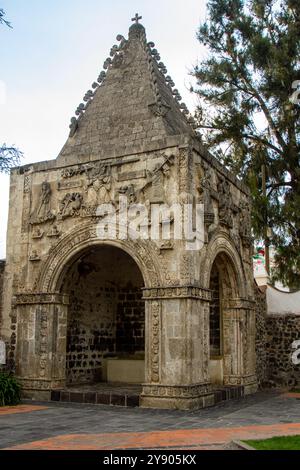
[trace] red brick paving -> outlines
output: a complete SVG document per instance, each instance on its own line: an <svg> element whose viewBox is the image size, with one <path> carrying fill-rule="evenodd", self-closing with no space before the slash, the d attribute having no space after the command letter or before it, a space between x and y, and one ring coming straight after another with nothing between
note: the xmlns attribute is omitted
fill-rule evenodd
<svg viewBox="0 0 300 470"><path fill-rule="evenodd" d="M284 398L293 398L300 399L300 393L294 392L289 392L285 393L281 396Z"/></svg>
<svg viewBox="0 0 300 470"><path fill-rule="evenodd" d="M14 446L9 448L11 450L106 450L129 449L161 449L174 448L197 449L220 448L233 440L268 438L275 436L288 435L300 435L300 423L284 424L222 428L192 429L135 433L78 434L64 435L57 436L47 439Z"/></svg>
<svg viewBox="0 0 300 470"><path fill-rule="evenodd" d="M47 409L49 408L45 406L29 405L18 405L16 406L12 406L0 407L0 416L4 415L20 413L30 413L28 412L43 410Z"/></svg>

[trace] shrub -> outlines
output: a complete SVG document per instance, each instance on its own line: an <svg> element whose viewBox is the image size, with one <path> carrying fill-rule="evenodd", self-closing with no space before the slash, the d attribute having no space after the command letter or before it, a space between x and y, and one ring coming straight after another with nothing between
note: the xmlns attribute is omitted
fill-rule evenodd
<svg viewBox="0 0 300 470"><path fill-rule="evenodd" d="M0 406L4 406L15 405L19 403L20 401L21 387L13 375L5 372L0 372Z"/></svg>

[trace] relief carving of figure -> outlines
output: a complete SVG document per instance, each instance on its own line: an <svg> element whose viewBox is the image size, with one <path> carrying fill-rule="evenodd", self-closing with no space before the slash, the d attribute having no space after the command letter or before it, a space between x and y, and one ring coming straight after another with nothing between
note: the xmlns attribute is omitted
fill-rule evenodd
<svg viewBox="0 0 300 470"><path fill-rule="evenodd" d="M149 171L147 175L147 182L143 190L144 191L149 187L151 187L151 192L150 203L161 203L165 202L166 198L165 184L165 180L170 178L171 172L171 168L174 163L174 156L166 157L162 165L161 163L157 164L152 172Z"/></svg>
<svg viewBox="0 0 300 470"><path fill-rule="evenodd" d="M111 200L112 178L111 175L111 167L102 163L98 163L86 172L87 176L87 180L86 191L88 192L89 188L92 188L95 192L97 196L97 203L109 203Z"/></svg>
<svg viewBox="0 0 300 470"><path fill-rule="evenodd" d="M31 224L37 224L42 223L54 219L55 217L54 213L51 210L51 196L52 192L51 187L49 182L45 181L41 184L41 188L38 205L35 211L31 217Z"/></svg>
<svg viewBox="0 0 300 470"><path fill-rule="evenodd" d="M211 170L207 164L203 162L203 165L201 173L202 173L199 186L197 189L198 189L200 196L200 201L204 206L205 213L213 213L213 208L211 195L212 187L212 175Z"/></svg>
<svg viewBox="0 0 300 470"><path fill-rule="evenodd" d="M243 241L249 243L251 242L251 215L250 206L248 202L246 202L242 201L240 205L239 229L239 233Z"/></svg>
<svg viewBox="0 0 300 470"><path fill-rule="evenodd" d="M233 209L233 200L230 188L230 184L224 177L220 177L220 180L218 185L219 199L219 219L220 223L231 228L233 227L233 215L232 217Z"/></svg>
<svg viewBox="0 0 300 470"><path fill-rule="evenodd" d="M68 193L59 204L59 209L58 218L63 219L77 215L78 215L80 208L81 208L83 199L82 194L78 193Z"/></svg>
<svg viewBox="0 0 300 470"><path fill-rule="evenodd" d="M214 213L212 200L213 184L213 175L210 167L204 162L203 162L200 174L200 182L197 188L199 193L199 203L202 203L204 206L204 220L206 235L206 241L208 241L211 235L217 227L215 223L215 217Z"/></svg>

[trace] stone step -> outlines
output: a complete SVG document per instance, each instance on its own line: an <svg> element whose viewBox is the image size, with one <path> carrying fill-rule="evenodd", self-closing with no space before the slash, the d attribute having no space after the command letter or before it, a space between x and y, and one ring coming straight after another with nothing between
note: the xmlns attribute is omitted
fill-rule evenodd
<svg viewBox="0 0 300 470"><path fill-rule="evenodd" d="M98 404L127 407L139 407L139 394L116 389L115 391L104 389L100 391L87 391L53 390L51 393L51 401L59 402L72 403L94 404ZM244 395L244 388L241 386L227 386L214 390L215 400L215 405L222 402L234 399L242 398Z"/></svg>
<svg viewBox="0 0 300 470"><path fill-rule="evenodd" d="M99 404L128 407L139 407L139 394L129 393L118 391L115 392L107 390L99 391L80 391L58 390L51 390L51 401L70 403L98 404Z"/></svg>

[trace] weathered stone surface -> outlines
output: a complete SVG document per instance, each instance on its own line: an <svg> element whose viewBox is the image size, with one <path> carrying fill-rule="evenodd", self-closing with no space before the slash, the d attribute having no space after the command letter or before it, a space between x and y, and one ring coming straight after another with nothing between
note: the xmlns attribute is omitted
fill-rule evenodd
<svg viewBox="0 0 300 470"><path fill-rule="evenodd" d="M53 390L64 387L66 381L76 383L105 380L105 361L107 357L135 357L145 361L145 382L141 400L142 406L191 409L212 405L214 400L209 365L214 358L210 346L210 335L215 336L223 372L218 382L235 387L247 394L256 391L255 362L255 318L250 241L245 226L249 221L249 191L204 149L200 139L189 124L171 80L164 77L164 66L157 64L158 54L146 41L144 27L131 27L128 41L121 36L97 82L85 96L84 104L78 108L78 120L72 122L70 137L56 160L29 165L13 170L11 177L7 254L5 271L1 334L9 346L9 357L23 385L26 396L50 397ZM99 205L110 203L116 208L121 196L126 196L129 204L142 204L149 209L156 203L173 204L204 204L203 244L191 252L185 240L130 239L123 236L131 225L126 221L117 234L99 237ZM212 300L219 321L209 323ZM147 220L144 227L151 234L152 221ZM218 275L218 288L210 280ZM220 292L213 298L211 289Z"/></svg>

